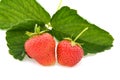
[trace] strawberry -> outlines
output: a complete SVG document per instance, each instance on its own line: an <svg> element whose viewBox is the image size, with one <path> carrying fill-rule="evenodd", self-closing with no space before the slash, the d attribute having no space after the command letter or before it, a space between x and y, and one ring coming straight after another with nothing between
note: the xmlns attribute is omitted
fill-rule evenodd
<svg viewBox="0 0 120 80"><path fill-rule="evenodd" d="M62 40L58 45L57 49L58 63L65 66L73 66L79 62L82 58L84 54L84 52L82 48L83 47L78 46L80 45L76 45L72 46L71 43L71 41L69 40Z"/></svg>
<svg viewBox="0 0 120 80"><path fill-rule="evenodd" d="M29 56L34 59L42 65L47 66L55 64L55 41L53 37L49 33L45 33L43 32L39 33L40 29L39 31L39 27L38 29L36 26L35 33L33 33L27 32L28 35L29 33L30 37L32 34L32 37L28 39L25 43L24 48L25 46L25 50L28 55Z"/></svg>
<svg viewBox="0 0 120 80"><path fill-rule="evenodd" d="M58 43L57 50L57 55L58 63L65 66L71 67L75 65L81 60L84 55L84 51L79 43L75 42L83 33L84 32L89 28L86 28L73 40L69 38L65 38L65 39Z"/></svg>

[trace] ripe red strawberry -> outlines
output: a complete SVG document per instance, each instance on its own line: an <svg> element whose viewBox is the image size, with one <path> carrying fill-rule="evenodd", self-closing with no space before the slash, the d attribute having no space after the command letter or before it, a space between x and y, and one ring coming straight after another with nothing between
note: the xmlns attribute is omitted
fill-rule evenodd
<svg viewBox="0 0 120 80"><path fill-rule="evenodd" d="M62 65L71 67L77 64L82 58L84 54L84 52L81 46L79 46L81 45L75 42L78 38L79 38L81 34L87 30L89 28L85 28L74 40L72 40L68 38L63 40L58 44L57 51L57 55L58 63Z"/></svg>
<svg viewBox="0 0 120 80"><path fill-rule="evenodd" d="M84 54L84 52L82 48L83 47L81 47L78 45L77 44L73 45L72 45L70 40L65 40L61 41L58 45L57 49L57 53L58 63L65 66L71 66L71 67L77 64L82 58Z"/></svg>
<svg viewBox="0 0 120 80"><path fill-rule="evenodd" d="M40 33L42 34L38 34L34 36L33 36L26 41L24 46L25 48L26 53L32 58L34 59L41 64L45 66L47 66L55 64L55 60L56 62L55 57L55 41L53 37L48 33Z"/></svg>

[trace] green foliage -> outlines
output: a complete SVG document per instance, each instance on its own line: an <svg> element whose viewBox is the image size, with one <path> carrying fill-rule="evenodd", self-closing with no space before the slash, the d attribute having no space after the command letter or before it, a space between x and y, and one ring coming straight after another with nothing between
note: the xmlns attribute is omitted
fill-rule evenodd
<svg viewBox="0 0 120 80"><path fill-rule="evenodd" d="M70 7L65 6L63 7L55 13L51 20L49 13L45 11L45 10L41 5L36 2L36 0L2 0L0 3L0 29L5 29L7 30L6 34L7 46L8 44L10 54L15 58L21 60L23 60L25 55L26 55L24 48L24 45L25 41L29 38L26 34L25 35L26 31L34 32L34 28L35 24L36 24L40 25L42 30L46 30L45 24L46 24L50 23L53 28L49 32L54 36L60 41L67 37L71 38L74 40L77 35L84 29L88 26L88 30L83 33L76 41L76 42L84 44L82 46L86 55L89 53L94 54L103 51L112 47L113 39L113 37L106 31L100 28L94 24L89 23L89 22L77 14L77 11L69 8Z"/></svg>
<svg viewBox="0 0 120 80"><path fill-rule="evenodd" d="M24 21L31 20L42 22L47 24L50 20L50 15L46 12L44 8L42 8L42 6L35 1L37 0L2 0L0 3L0 29L8 29L15 25L20 24L18 23L23 23Z"/></svg>
<svg viewBox="0 0 120 80"><path fill-rule="evenodd" d="M52 18L51 23L51 24L53 27L53 33L58 40L61 40L65 38L66 37L70 37L74 39L81 31L87 27L89 28L86 32L79 37L77 41L79 43L83 43L82 47L84 48L85 54L86 55L88 53L95 53L103 51L110 48L112 46L113 40L112 36L106 31L102 29L101 29L95 25L90 23L86 20L82 18L82 17L78 15L76 10L70 9L69 7L65 6L64 8L63 6L60 10L56 12Z"/></svg>

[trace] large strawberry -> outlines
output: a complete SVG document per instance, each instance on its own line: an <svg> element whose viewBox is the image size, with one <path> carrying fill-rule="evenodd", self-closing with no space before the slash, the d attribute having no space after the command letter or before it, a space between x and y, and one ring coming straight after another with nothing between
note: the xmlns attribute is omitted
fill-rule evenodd
<svg viewBox="0 0 120 80"><path fill-rule="evenodd" d="M26 41L24 46L25 48L26 53L32 58L34 59L41 64L45 66L53 65L55 62L55 41L53 37L48 33L40 32L39 27L35 27L35 33L33 33L27 32L28 35L33 36Z"/></svg>
<svg viewBox="0 0 120 80"><path fill-rule="evenodd" d="M71 67L77 64L82 58L84 54L84 52L80 44L75 42L80 36L81 34L82 36L83 32L84 32L89 28L86 28L73 40L69 38L67 38L63 40L60 42L59 43L57 47L57 53L58 63L62 65Z"/></svg>

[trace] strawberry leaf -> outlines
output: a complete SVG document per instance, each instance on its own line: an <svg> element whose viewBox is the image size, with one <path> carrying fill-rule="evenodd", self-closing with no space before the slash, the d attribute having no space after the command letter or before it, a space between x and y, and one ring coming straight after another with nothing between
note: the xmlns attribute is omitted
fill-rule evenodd
<svg viewBox="0 0 120 80"><path fill-rule="evenodd" d="M19 24L14 26L6 32L6 36L7 44L9 48L9 53L15 58L20 60L24 60L23 59L26 54L24 48L24 44L25 42L29 37L25 34L27 30L28 31L33 32L34 28L34 27L36 23L41 26L45 26L44 25L43 23L40 23L36 21L27 21L23 23L21 23ZM41 28L44 29L44 27Z"/></svg>
<svg viewBox="0 0 120 80"><path fill-rule="evenodd" d="M43 9L45 8L41 8L43 7L35 1L37 0L1 0L0 3L0 29L8 29L15 25L22 23L25 21L30 20L37 21L45 23L48 23L50 20L50 15Z"/></svg>
<svg viewBox="0 0 120 80"><path fill-rule="evenodd" d="M75 38L81 31L87 27L88 27L88 30L81 35L76 42L80 43L84 43L83 44L82 46L85 52L85 55L89 53L95 53L103 51L110 48L111 46L112 48L113 38L107 31L106 31L100 28L95 25L90 23L86 20L77 14L77 11L69 8L70 7L64 6L66 7L63 7L58 11L54 14L51 20L51 24L53 27L52 33L53 33L58 40L61 40L67 37L69 37L73 39L75 39Z"/></svg>

